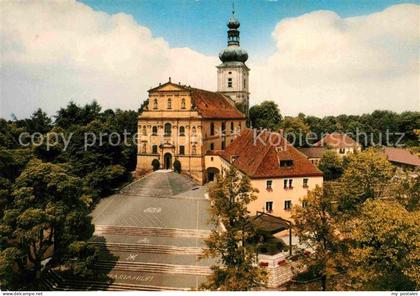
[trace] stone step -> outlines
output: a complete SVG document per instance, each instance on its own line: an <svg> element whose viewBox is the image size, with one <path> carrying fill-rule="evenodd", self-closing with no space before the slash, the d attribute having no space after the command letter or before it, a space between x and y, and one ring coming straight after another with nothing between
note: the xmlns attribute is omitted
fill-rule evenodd
<svg viewBox="0 0 420 296"><path fill-rule="evenodd" d="M115 243L91 242L89 243L98 246L103 250L107 250L111 252L131 252L144 253L167 254L174 254L197 255L201 255L203 250L202 248L194 247L185 247L165 245L136 244Z"/></svg>
<svg viewBox="0 0 420 296"><path fill-rule="evenodd" d="M149 263L124 261L120 261L114 262L110 261L100 260L95 265L95 269L103 269L107 270L110 269L123 271L144 272L156 273L173 274L180 274L199 275L206 276L211 274L211 269L207 266L183 265L166 264L158 263Z"/></svg>
<svg viewBox="0 0 420 296"><path fill-rule="evenodd" d="M148 227L125 226L103 225L95 225L95 235L104 235L109 234L113 235L144 236L149 236L172 237L180 237L199 238L204 239L208 237L210 233L210 230L192 229L164 228Z"/></svg>

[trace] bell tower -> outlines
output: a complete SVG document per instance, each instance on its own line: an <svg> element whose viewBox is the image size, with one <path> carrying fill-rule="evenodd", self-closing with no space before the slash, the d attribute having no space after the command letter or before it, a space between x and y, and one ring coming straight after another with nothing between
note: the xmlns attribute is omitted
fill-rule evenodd
<svg viewBox="0 0 420 296"><path fill-rule="evenodd" d="M227 25L228 28L227 33L228 40L226 48L220 52L219 57L222 62L223 63L217 66L218 72L218 92L222 93L230 97L240 108L248 116L249 104L249 72L250 70L245 63L248 58L248 53L240 47L240 34L239 30L240 24L239 20L235 16L235 9L232 10L232 15L229 19Z"/></svg>

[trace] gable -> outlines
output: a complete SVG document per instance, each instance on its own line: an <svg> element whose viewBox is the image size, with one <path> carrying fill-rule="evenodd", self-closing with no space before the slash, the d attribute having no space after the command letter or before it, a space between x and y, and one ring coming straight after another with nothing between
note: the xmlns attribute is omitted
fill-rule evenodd
<svg viewBox="0 0 420 296"><path fill-rule="evenodd" d="M163 84L149 90L149 92L167 91L184 91L188 89L186 87L182 85L176 84L170 82L166 82L168 83Z"/></svg>

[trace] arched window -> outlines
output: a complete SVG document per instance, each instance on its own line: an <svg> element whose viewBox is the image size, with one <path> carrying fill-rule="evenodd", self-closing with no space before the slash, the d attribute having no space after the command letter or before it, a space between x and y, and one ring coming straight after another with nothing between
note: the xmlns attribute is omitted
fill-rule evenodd
<svg viewBox="0 0 420 296"><path fill-rule="evenodd" d="M157 135L158 131L158 130L157 126L153 126L152 129L152 135Z"/></svg>
<svg viewBox="0 0 420 296"><path fill-rule="evenodd" d="M155 98L153 102L153 109L158 109L158 102L156 98Z"/></svg>
<svg viewBox="0 0 420 296"><path fill-rule="evenodd" d="M171 136L171 133L172 127L170 123L165 123L164 128L164 135L167 136Z"/></svg>
<svg viewBox="0 0 420 296"><path fill-rule="evenodd" d="M144 143L143 146L142 152L145 153L146 153L146 143Z"/></svg>
<svg viewBox="0 0 420 296"><path fill-rule="evenodd" d="M179 130L179 134L180 136L184 136L185 134L185 127L184 126L180 126Z"/></svg>
<svg viewBox="0 0 420 296"><path fill-rule="evenodd" d="M213 122L211 122L210 127L210 135L214 135L215 131L215 127Z"/></svg>
<svg viewBox="0 0 420 296"><path fill-rule="evenodd" d="M186 103L185 98L182 98L181 101L181 109L186 109Z"/></svg>
<svg viewBox="0 0 420 296"><path fill-rule="evenodd" d="M231 122L231 134L235 133L234 132L234 122Z"/></svg>
<svg viewBox="0 0 420 296"><path fill-rule="evenodd" d="M221 131L223 135L226 133L226 126L225 122L222 122L221 127Z"/></svg>
<svg viewBox="0 0 420 296"><path fill-rule="evenodd" d="M194 125L192 128L192 135L196 135L196 128Z"/></svg>
<svg viewBox="0 0 420 296"><path fill-rule="evenodd" d="M172 103L171 98L168 98L167 105L167 109L171 109L172 105Z"/></svg>
<svg viewBox="0 0 420 296"><path fill-rule="evenodd" d="M143 134L143 136L147 136L147 131L146 126L143 126L142 132Z"/></svg>
<svg viewBox="0 0 420 296"><path fill-rule="evenodd" d="M192 145L192 152L190 152L194 155L197 153L196 149L196 145Z"/></svg>

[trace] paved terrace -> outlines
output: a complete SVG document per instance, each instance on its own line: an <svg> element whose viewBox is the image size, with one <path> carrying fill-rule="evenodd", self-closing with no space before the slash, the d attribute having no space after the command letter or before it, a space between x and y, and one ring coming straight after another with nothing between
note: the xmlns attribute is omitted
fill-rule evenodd
<svg viewBox="0 0 420 296"><path fill-rule="evenodd" d="M157 171L123 188L119 193L103 199L99 203L92 213L96 231L90 243L98 245L101 249L99 261L96 267L97 271L107 276L108 280L93 282L78 282L62 284L61 289L100 290L182 290L197 289L210 273L209 266L213 261L198 259L205 244L203 239L208 236L210 228L208 208L210 202L204 198L205 187L199 186L185 176L167 171Z"/></svg>

